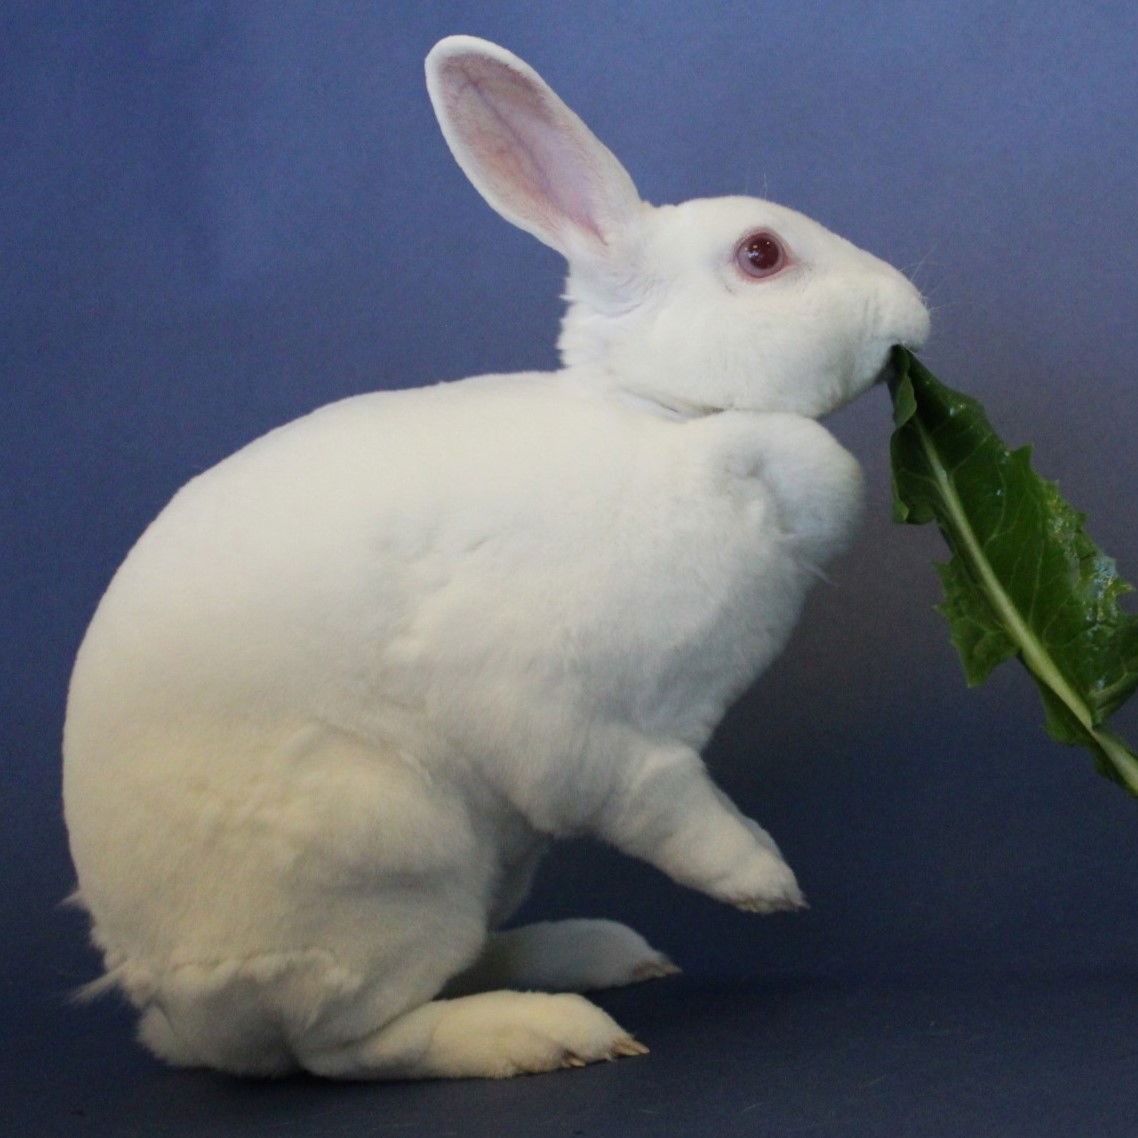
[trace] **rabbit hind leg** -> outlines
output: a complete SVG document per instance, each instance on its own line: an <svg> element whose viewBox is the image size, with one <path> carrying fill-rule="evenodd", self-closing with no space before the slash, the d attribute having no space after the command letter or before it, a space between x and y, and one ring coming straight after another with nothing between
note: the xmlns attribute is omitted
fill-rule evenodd
<svg viewBox="0 0 1138 1138"><path fill-rule="evenodd" d="M366 1035L344 1041L333 1041L324 1030L319 1045L299 1046L298 1053L302 1065L313 1074L340 1079L397 1079L459 1077L502 1078L525 1073L536 1073L646 1053L646 1049L597 1006L577 995L495 991L425 1003Z"/></svg>
<svg viewBox="0 0 1138 1138"><path fill-rule="evenodd" d="M305 1054L337 1047L341 1041L372 1032L433 998L449 975L473 957L485 933L452 925L449 938L441 932L442 946L423 944L422 938L408 937L362 960L320 949L263 954L245 958L179 965L158 978L144 999L134 999L143 1011L138 1034L143 1045L172 1066L209 1067L237 1075L272 1076L287 1074L306 1067Z"/></svg>
<svg viewBox="0 0 1138 1138"><path fill-rule="evenodd" d="M178 967L165 976L142 1006L138 1032L139 1041L157 1057L176 1067L208 1067L243 1076L275 1076L295 1072L299 1067L289 1038L288 1021L297 1017L298 1007L282 1008L281 994L288 990L295 1006L298 976L305 987L311 987L314 976L327 971L313 953L313 960L295 961L276 956L255 957L243 962L226 962Z"/></svg>

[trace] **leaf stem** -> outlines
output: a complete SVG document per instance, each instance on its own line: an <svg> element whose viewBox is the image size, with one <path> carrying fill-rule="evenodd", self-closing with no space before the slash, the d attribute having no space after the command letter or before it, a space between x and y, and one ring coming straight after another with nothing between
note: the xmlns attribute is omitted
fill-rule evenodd
<svg viewBox="0 0 1138 1138"><path fill-rule="evenodd" d="M1096 741L1106 754L1130 791L1138 796L1138 759L1122 741L1111 732L1097 727L1091 733Z"/></svg>

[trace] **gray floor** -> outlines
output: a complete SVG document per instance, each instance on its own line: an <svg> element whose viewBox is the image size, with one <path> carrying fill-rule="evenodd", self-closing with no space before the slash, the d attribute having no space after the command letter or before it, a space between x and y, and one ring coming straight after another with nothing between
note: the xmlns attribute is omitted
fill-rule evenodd
<svg viewBox="0 0 1138 1138"><path fill-rule="evenodd" d="M308 1079L248 1083L208 1073L164 1070L126 1042L127 1018L111 1005L85 1011L23 1003L26 1030L5 1083L4 1133L25 1138L65 1136L301 1135L557 1136L818 1135L864 1138L1134 1138L1134 1043L1138 1001L1136 977L1087 974L919 985L808 981L719 985L682 978L604 995L600 1002L651 1046L649 1056L555 1074L488 1083L331 1084Z"/></svg>

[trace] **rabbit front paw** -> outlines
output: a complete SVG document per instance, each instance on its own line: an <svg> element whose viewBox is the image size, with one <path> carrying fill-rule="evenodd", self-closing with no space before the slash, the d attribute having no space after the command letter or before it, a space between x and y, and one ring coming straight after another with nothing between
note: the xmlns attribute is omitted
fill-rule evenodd
<svg viewBox="0 0 1138 1138"><path fill-rule="evenodd" d="M746 862L718 883L713 895L744 911L763 914L804 909L808 906L793 872L776 850L763 845L757 848Z"/></svg>

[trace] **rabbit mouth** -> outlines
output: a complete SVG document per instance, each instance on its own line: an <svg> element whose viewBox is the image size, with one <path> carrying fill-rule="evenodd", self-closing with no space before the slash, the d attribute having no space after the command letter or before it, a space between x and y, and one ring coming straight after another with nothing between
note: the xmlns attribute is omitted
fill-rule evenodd
<svg viewBox="0 0 1138 1138"><path fill-rule="evenodd" d="M898 373L896 361L898 348L909 350L906 345L897 344L890 348L880 370L873 381L873 385L887 385L892 387L897 379Z"/></svg>

